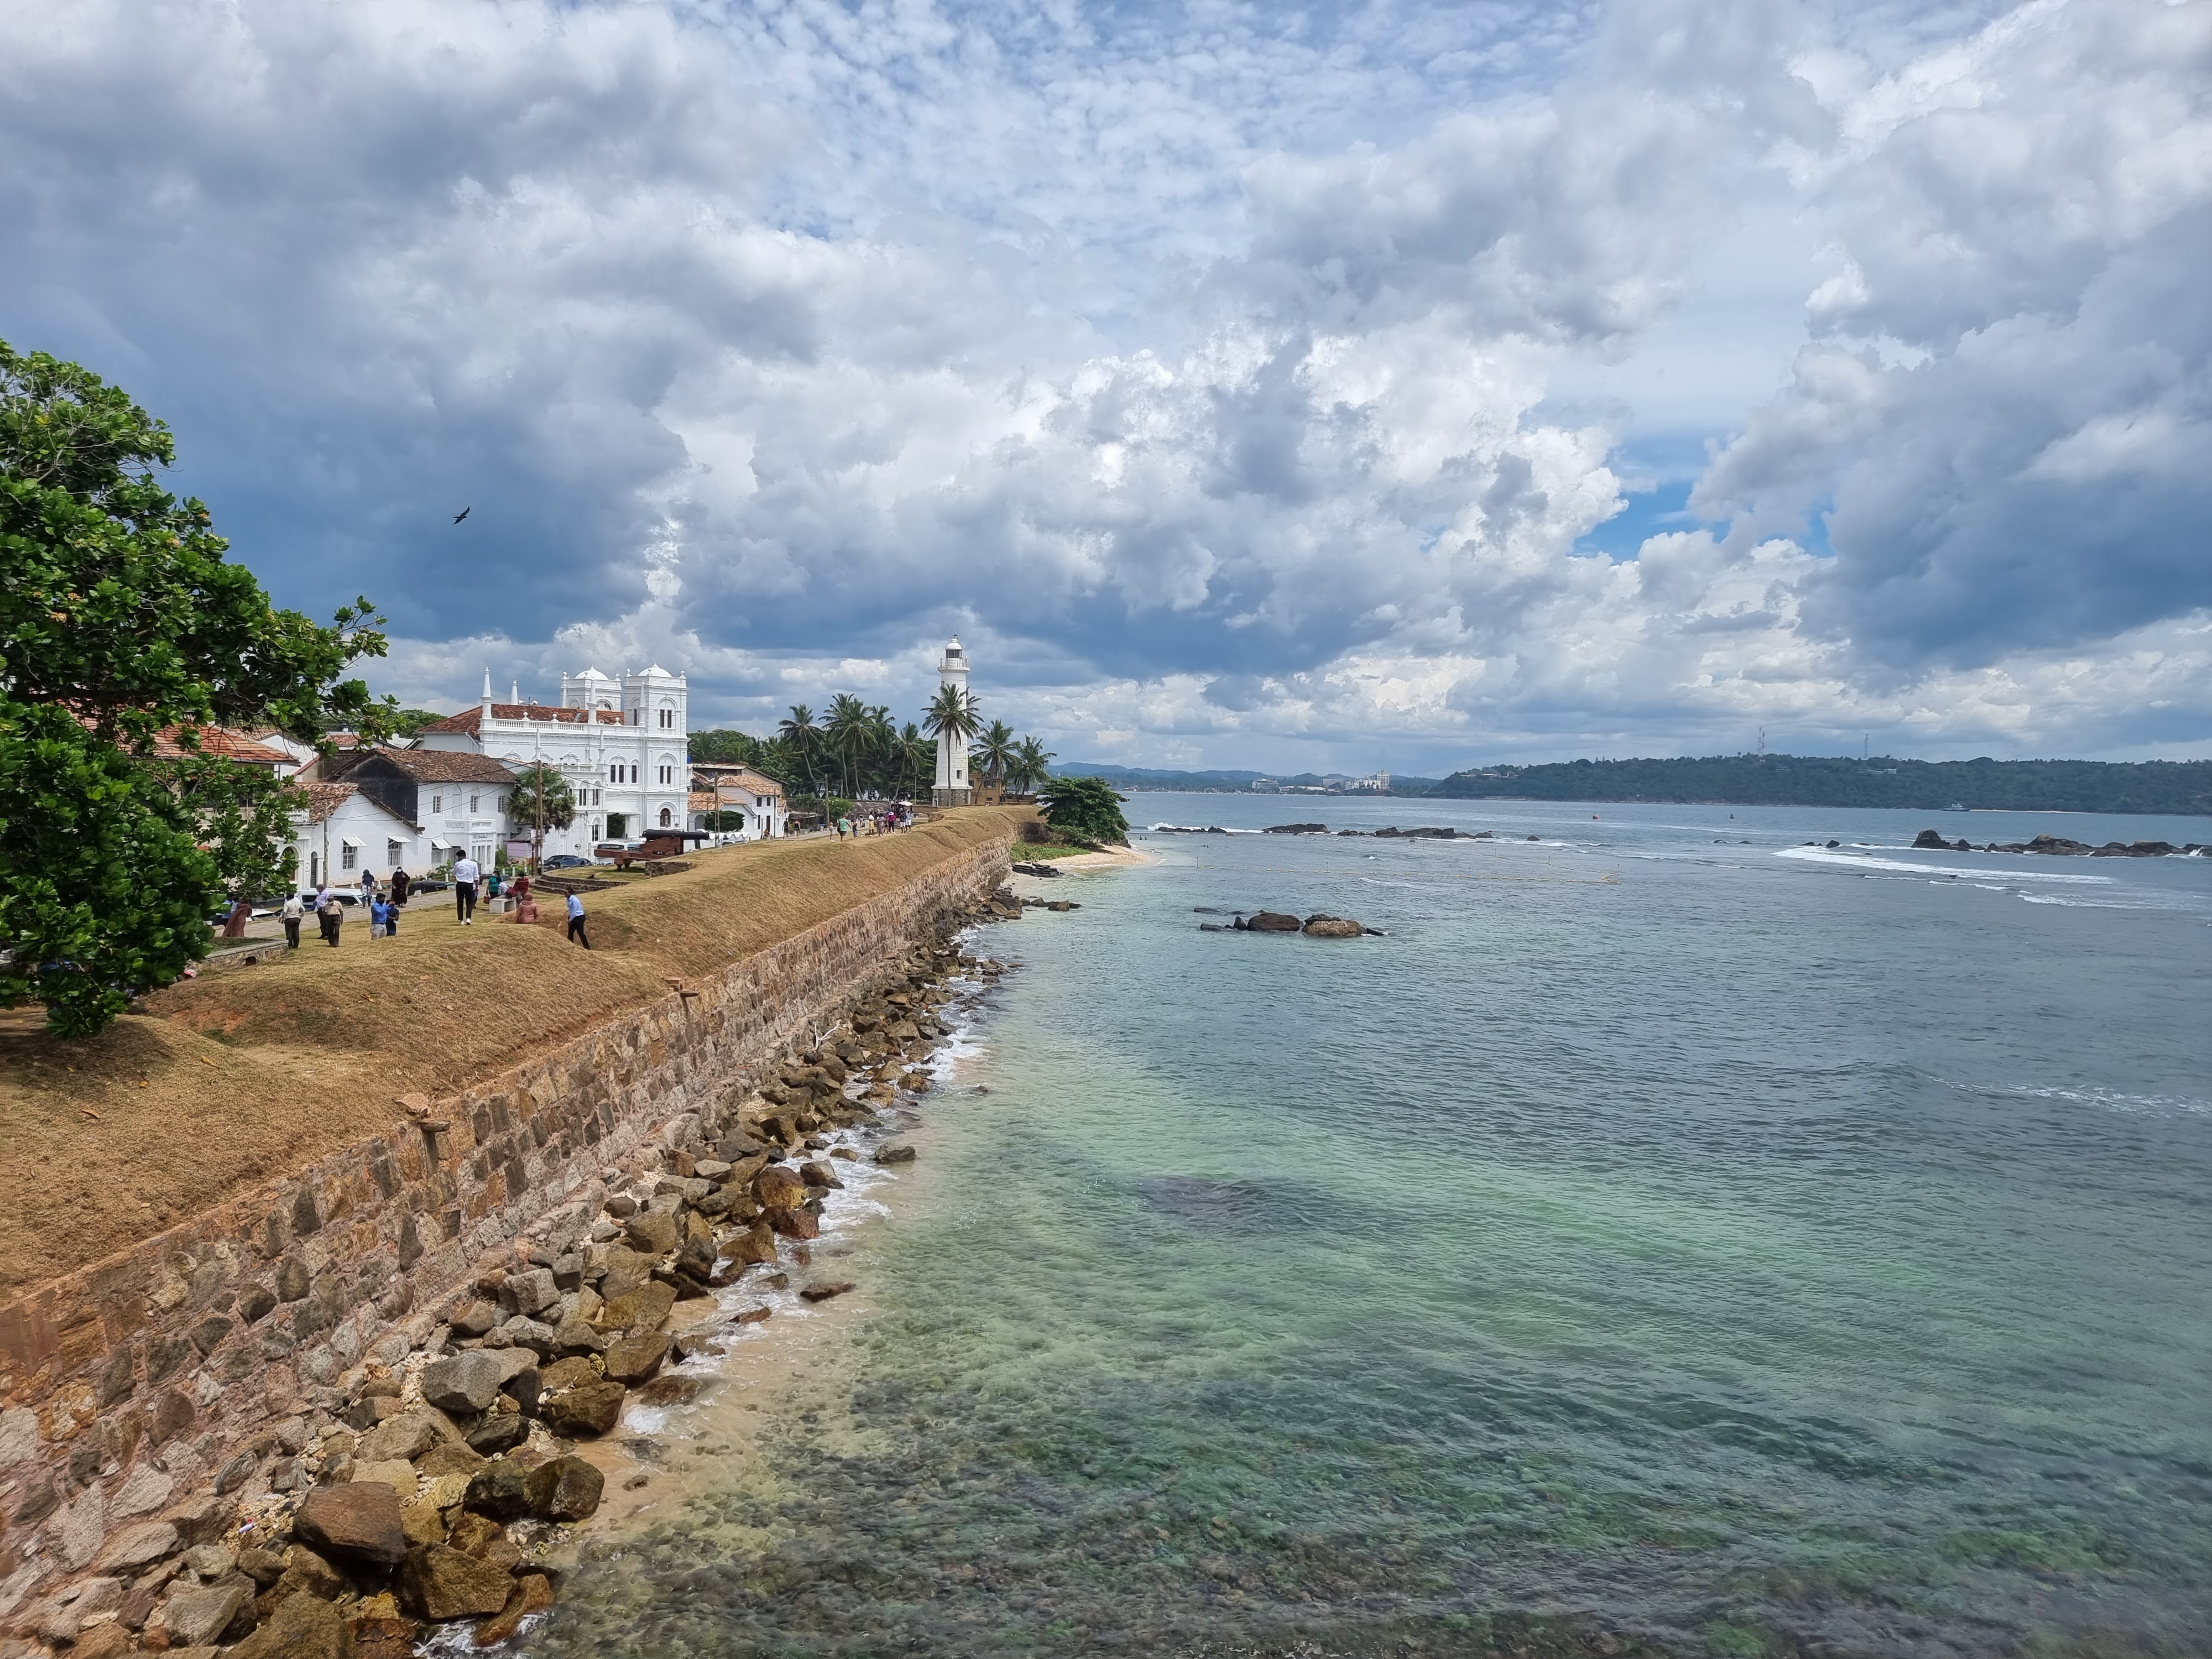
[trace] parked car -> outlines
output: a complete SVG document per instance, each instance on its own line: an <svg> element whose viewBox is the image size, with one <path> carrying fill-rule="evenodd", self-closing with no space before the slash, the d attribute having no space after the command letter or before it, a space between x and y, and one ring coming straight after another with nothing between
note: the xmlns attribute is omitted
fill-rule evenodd
<svg viewBox="0 0 2212 1659"><path fill-rule="evenodd" d="M550 872L582 867L588 867L592 862L590 859L576 854L559 854L544 859L541 866L542 871Z"/></svg>

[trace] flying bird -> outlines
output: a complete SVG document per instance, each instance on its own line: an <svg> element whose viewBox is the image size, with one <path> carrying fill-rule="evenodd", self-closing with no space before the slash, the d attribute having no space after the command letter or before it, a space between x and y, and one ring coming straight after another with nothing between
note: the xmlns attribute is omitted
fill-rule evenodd
<svg viewBox="0 0 2212 1659"><path fill-rule="evenodd" d="M461 512L453 518L453 522L457 525L465 520L469 515L471 507L465 506Z"/></svg>

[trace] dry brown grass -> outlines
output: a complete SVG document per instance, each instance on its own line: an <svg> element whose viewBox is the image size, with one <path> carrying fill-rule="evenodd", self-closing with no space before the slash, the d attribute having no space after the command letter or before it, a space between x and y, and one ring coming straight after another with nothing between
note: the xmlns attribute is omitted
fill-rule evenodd
<svg viewBox="0 0 2212 1659"><path fill-rule="evenodd" d="M669 976L696 980L867 900L979 843L1008 838L1019 812L976 807L896 836L841 845L834 841L775 842L692 855L688 872L586 896L592 951L567 943L559 900L549 895L536 927L479 915L464 930L434 894L410 906L398 939L370 942L365 924L349 922L334 952L307 929L300 951L270 951L258 966L220 972L159 992L98 1040L67 1044L46 1037L35 1009L0 1016L0 1292L70 1270L384 1127L402 1115L393 1097L410 1090L446 1091L498 1071L666 994Z"/></svg>

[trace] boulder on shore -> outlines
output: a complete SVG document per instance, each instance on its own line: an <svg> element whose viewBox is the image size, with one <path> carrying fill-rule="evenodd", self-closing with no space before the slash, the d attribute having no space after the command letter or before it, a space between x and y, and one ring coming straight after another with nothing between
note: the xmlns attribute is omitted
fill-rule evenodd
<svg viewBox="0 0 2212 1659"><path fill-rule="evenodd" d="M508 1574L499 1567L465 1555L444 1545L431 1545L410 1553L398 1580L401 1600L421 1617L437 1621L497 1613L505 1607L514 1586Z"/></svg>
<svg viewBox="0 0 2212 1659"><path fill-rule="evenodd" d="M627 1391L621 1382L607 1381L575 1387L541 1402L540 1417L549 1431L567 1438L595 1437L611 1431L618 1420Z"/></svg>
<svg viewBox="0 0 2212 1659"><path fill-rule="evenodd" d="M573 1522L588 1518L598 1508L604 1488L604 1476L594 1466L574 1455L554 1459L530 1471L525 1480L530 1512L543 1518Z"/></svg>
<svg viewBox="0 0 2212 1659"><path fill-rule="evenodd" d="M501 1365L491 1354L471 1350L433 1361L422 1373L422 1396L428 1403L448 1413L473 1415L489 1407L503 1380Z"/></svg>
<svg viewBox="0 0 2212 1659"><path fill-rule="evenodd" d="M229 1650L228 1659L349 1659L355 1650L354 1638L343 1615L334 1605L311 1594L289 1595L245 1640Z"/></svg>
<svg viewBox="0 0 2212 1659"><path fill-rule="evenodd" d="M318 1552L388 1567L398 1565L407 1553L400 1499L393 1486L378 1480L319 1487L308 1494L294 1516L295 1534Z"/></svg>

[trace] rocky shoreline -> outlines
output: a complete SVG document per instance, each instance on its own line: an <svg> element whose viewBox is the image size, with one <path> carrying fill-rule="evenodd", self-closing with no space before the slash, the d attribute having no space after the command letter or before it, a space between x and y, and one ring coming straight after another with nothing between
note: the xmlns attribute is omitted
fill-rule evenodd
<svg viewBox="0 0 2212 1659"><path fill-rule="evenodd" d="M1914 849L2072 856L2141 858L2205 854L2212 849L2195 842L2178 846L2161 841L2139 841L2130 844L2113 841L2100 847L2051 835L2040 835L2027 842L2001 844L1993 842L1978 846L1966 840L1948 841L1934 829L1920 830L1911 845Z"/></svg>
<svg viewBox="0 0 2212 1659"><path fill-rule="evenodd" d="M945 1012L963 986L991 986L1009 969L951 942L967 926L1079 906L1021 899L1003 886L908 957L889 984L860 999L750 1089L739 1087L608 1170L602 1181L483 1261L412 1351L354 1366L314 1408L276 1424L191 1498L108 1537L85 1573L17 1612L0 1641L0 1659L105 1659L137 1651L200 1659L400 1659L442 1628L462 1627L478 1648L498 1646L556 1601L580 1557L577 1528L599 1509L606 1478L584 1450L616 1429L629 1403L668 1407L696 1398L705 1379L672 1368L725 1353L726 1340L773 1311L738 1299L754 1286L824 1301L855 1288L850 1282L807 1277L825 1199L859 1158L895 1166L915 1157L892 1136L933 1082L927 1062L953 1035Z"/></svg>

